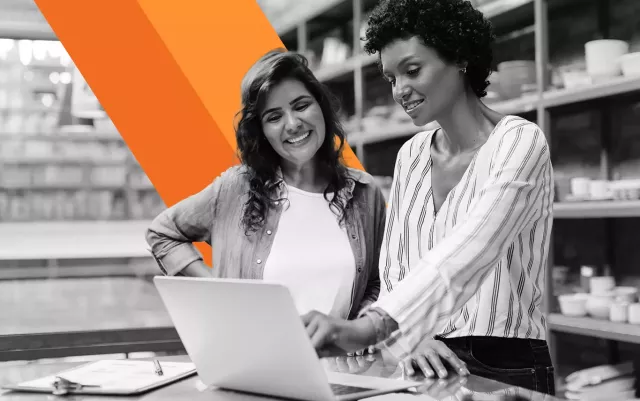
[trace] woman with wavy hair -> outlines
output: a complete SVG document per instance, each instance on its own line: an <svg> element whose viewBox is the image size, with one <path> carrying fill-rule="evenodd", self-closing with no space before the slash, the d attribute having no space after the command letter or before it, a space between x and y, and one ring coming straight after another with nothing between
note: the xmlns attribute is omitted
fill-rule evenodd
<svg viewBox="0 0 640 401"><path fill-rule="evenodd" d="M301 315L315 309L342 319L351 319L377 299L380 284L377 264L383 235L386 205L382 193L369 174L344 166L342 158L344 132L337 116L337 103L328 90L315 78L302 55L275 49L260 58L245 75L241 87L243 109L235 132L241 164L228 169L201 191L168 208L155 218L145 235L152 252L164 274L264 280L288 286ZM213 247L213 267L207 267L192 242L206 242Z"/></svg>

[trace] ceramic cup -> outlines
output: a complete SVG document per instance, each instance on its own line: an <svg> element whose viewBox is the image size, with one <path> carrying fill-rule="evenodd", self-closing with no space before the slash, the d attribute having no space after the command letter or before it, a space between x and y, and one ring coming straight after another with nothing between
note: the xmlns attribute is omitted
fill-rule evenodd
<svg viewBox="0 0 640 401"><path fill-rule="evenodd" d="M584 177L577 177L571 179L570 186L571 188L571 192L574 197L581 198L586 198L590 196L590 185L591 179Z"/></svg>
<svg viewBox="0 0 640 401"><path fill-rule="evenodd" d="M628 320L628 315L629 303L625 302L613 302L610 307L610 320L613 322L622 323L626 323Z"/></svg>
<svg viewBox="0 0 640 401"><path fill-rule="evenodd" d="M594 180L590 182L589 189L589 194L592 199L607 199L610 195L610 189L609 182L605 180Z"/></svg>
<svg viewBox="0 0 640 401"><path fill-rule="evenodd" d="M590 293L596 295L600 295L609 293L614 290L615 286L615 281L614 277L610 276L599 276L595 277L591 277L590 282Z"/></svg>
<svg viewBox="0 0 640 401"><path fill-rule="evenodd" d="M640 324L640 303L634 303L630 305L629 304L628 313L628 319L629 323L634 324Z"/></svg>

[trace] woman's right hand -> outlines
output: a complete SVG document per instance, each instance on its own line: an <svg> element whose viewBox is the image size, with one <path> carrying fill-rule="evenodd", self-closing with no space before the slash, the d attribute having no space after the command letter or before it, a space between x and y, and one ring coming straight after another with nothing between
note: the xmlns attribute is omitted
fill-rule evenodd
<svg viewBox="0 0 640 401"><path fill-rule="evenodd" d="M356 374L362 374L368 371L372 366L376 358L372 356L357 356L353 357L349 356L339 356L334 358L328 358L331 367L336 371L341 373Z"/></svg>
<svg viewBox="0 0 640 401"><path fill-rule="evenodd" d="M362 349L355 352L356 353L352 352L347 353L347 356L351 357L356 356L362 356L366 353L370 354L374 354L376 352L375 347L376 346L370 346L366 349Z"/></svg>

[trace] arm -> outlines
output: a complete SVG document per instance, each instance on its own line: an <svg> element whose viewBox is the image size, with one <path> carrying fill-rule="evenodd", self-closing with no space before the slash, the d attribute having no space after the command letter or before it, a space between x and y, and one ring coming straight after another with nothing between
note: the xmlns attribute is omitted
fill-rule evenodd
<svg viewBox="0 0 640 401"><path fill-rule="evenodd" d="M193 244L193 242L205 242L211 245L211 232L214 221L215 205L219 194L221 183L221 177L219 177L201 191L184 199L161 213L153 220L146 233L146 240L151 248L151 252L165 275L210 276L210 270L204 263L202 257Z"/></svg>
<svg viewBox="0 0 640 401"><path fill-rule="evenodd" d="M477 200L466 221L458 225L450 235L427 254L404 280L397 285L394 291L371 305L382 316L377 318L379 330L378 341L388 337L385 343L392 353L401 358L414 351L420 342L431 337L446 321L474 295L500 258L525 225L534 217L551 218L553 182L549 150L543 134L535 125L531 124L505 133L494 152L492 166L488 179L480 190Z"/></svg>
<svg viewBox="0 0 640 401"><path fill-rule="evenodd" d="M373 204L374 212L374 221L373 225L374 233L374 238L372 258L369 268L370 268L368 284L362 301L359 309L363 310L369 306L378 299L380 288L380 278L378 266L379 257L383 239L386 215L386 202L380 189L375 185L375 196Z"/></svg>
<svg viewBox="0 0 640 401"><path fill-rule="evenodd" d="M378 189L376 197L376 208L381 204L385 209L378 209L381 219L375 222L375 228L376 232L375 236L376 246L374 258L375 265L372 269L376 268L375 276L378 281L378 292L376 300L388 293L388 287L386 283L389 279L385 274L385 267L390 261L389 255L385 247L388 243L389 229L391 225L398 224L399 206L402 200L402 194L401 187L404 185L401 179L402 167L402 161L412 144L412 140L409 140L402 146L397 155L394 170L393 178L390 192L388 202L386 201L382 192ZM358 317L364 316L367 311L374 302L369 302L361 306Z"/></svg>

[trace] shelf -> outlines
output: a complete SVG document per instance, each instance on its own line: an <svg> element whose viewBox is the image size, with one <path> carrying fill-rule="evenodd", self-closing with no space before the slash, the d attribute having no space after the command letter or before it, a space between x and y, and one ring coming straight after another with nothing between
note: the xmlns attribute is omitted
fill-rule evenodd
<svg viewBox="0 0 640 401"><path fill-rule="evenodd" d="M418 127L410 123L405 124L399 124L386 126L383 130L363 132L356 132L352 133L347 136L347 141L351 146L362 145L394 139L411 136L427 129L426 127Z"/></svg>
<svg viewBox="0 0 640 401"><path fill-rule="evenodd" d="M319 81L324 83L347 75L354 72L355 69L372 65L376 62L378 56L374 55L361 54L354 57L352 57L339 64L333 64L326 66L322 66L314 71L314 74Z"/></svg>
<svg viewBox="0 0 640 401"><path fill-rule="evenodd" d="M156 190L153 184L149 183L147 184L132 184L129 186L132 190L143 191L154 191Z"/></svg>
<svg viewBox="0 0 640 401"><path fill-rule="evenodd" d="M87 119L104 119L108 118L108 116L105 111L101 110L86 110L82 111L75 111L72 113L75 117Z"/></svg>
<svg viewBox="0 0 640 401"><path fill-rule="evenodd" d="M318 16L343 3L345 3L349 0L325 0L323 1L305 2L300 6L305 11L297 10L291 10L283 15L281 15L282 19L273 19L270 23L276 29L277 34L281 36L287 34L296 29L298 25Z"/></svg>
<svg viewBox="0 0 640 401"><path fill-rule="evenodd" d="M350 145L367 144L393 139L410 136L422 131L438 128L436 124L419 127L410 122L385 125L381 130L361 131L352 132L348 135L347 139ZM488 106L497 111L504 114L522 114L536 109L537 103L535 95L528 95L523 97L490 104Z"/></svg>
<svg viewBox="0 0 640 401"><path fill-rule="evenodd" d="M86 133L72 133L74 134L64 133L38 134L24 133L0 133L0 140L15 140L24 141L28 140L49 141L114 141L121 142L125 140L117 133L98 133L88 132Z"/></svg>
<svg viewBox="0 0 640 401"><path fill-rule="evenodd" d="M620 78L596 85L578 89L549 91L543 94L543 106L548 107L554 107L608 96L612 96L640 90L640 78ZM349 135L349 143L355 144L360 143L364 144L382 141L399 137L411 135L426 129L427 128L416 127L409 123L407 124L391 125L379 131L363 132L355 132ZM539 103L536 95L526 95L520 98L486 104L489 108L504 114L521 114L536 110ZM622 215L613 217L627 217ZM617 208L613 213L618 213ZM635 211L634 217L639 212Z"/></svg>
<svg viewBox="0 0 640 401"><path fill-rule="evenodd" d="M630 343L640 344L640 325L636 325L621 323L616 323L606 320L595 319L586 317L581 318L565 316L561 314L553 313L549 315L547 320L549 328L553 331L594 337Z"/></svg>
<svg viewBox="0 0 640 401"><path fill-rule="evenodd" d="M25 158L5 159L0 159L0 166L3 165L81 165L104 166L123 166L131 163L127 159L117 160L107 159L103 160L93 159L88 159L56 157L23 157Z"/></svg>
<svg viewBox="0 0 640 401"><path fill-rule="evenodd" d="M112 184L114 185L103 184L105 185L97 184L68 184L61 183L57 184L39 184L17 185L5 185L3 189L10 191L82 191L80 190L89 191L118 191L127 190L127 184L120 185ZM139 189L136 187L131 185L131 189Z"/></svg>
<svg viewBox="0 0 640 401"><path fill-rule="evenodd" d="M586 87L571 89L566 89L544 92L542 103L545 108L556 107L596 99L628 93L640 90L640 77L620 77L608 81Z"/></svg>
<svg viewBox="0 0 640 401"><path fill-rule="evenodd" d="M526 95L519 98L505 100L492 103L487 103L487 106L500 113L505 114L511 114L515 115L530 112L536 110L538 105L538 95Z"/></svg>
<svg viewBox="0 0 640 401"><path fill-rule="evenodd" d="M490 19L502 15L506 14L518 8L523 6L532 4L534 0L511 0L509 1L495 1L479 7L478 8L484 15L485 17Z"/></svg>
<svg viewBox="0 0 640 401"><path fill-rule="evenodd" d="M554 217L561 219L607 218L640 217L640 201L586 201L582 202L559 202L554 205Z"/></svg>
<svg viewBox="0 0 640 401"><path fill-rule="evenodd" d="M0 226L0 260L87 259L114 258L127 258L150 257L145 237L145 232L151 221L129 220L131 221L71 221L49 222L3 222Z"/></svg>
<svg viewBox="0 0 640 401"><path fill-rule="evenodd" d="M346 10L351 10L351 5L344 7L344 3L352 3L347 0L325 0L321 2L301 2L300 9L293 9L278 18L272 18L271 22L279 36L291 35L292 33L299 25L342 6ZM505 23L511 23L513 19L509 18L511 13L533 4L534 0L497 0L489 4L477 7L488 18L494 20L494 25L502 25ZM363 0L364 9L370 8L378 2L371 0ZM526 14L533 14L533 7Z"/></svg>

